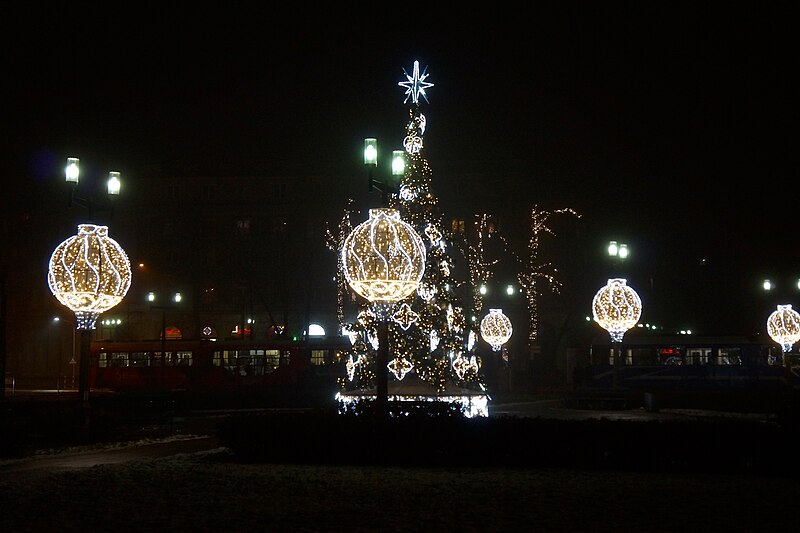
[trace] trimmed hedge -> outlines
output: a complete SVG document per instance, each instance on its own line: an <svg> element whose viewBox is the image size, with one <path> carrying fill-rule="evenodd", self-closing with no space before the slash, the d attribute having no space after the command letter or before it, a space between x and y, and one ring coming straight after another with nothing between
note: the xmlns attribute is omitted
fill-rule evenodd
<svg viewBox="0 0 800 533"><path fill-rule="evenodd" d="M228 418L219 425L220 442L244 462L360 465L437 466L565 467L732 472L793 473L798 469L786 460L799 441L788 428L753 420L725 419L709 421L666 421L564 420L508 417L466 418L454 416L426 416L420 413L403 416L382 416L368 412L357 415L320 411L299 413L285 412L239 415Z"/></svg>

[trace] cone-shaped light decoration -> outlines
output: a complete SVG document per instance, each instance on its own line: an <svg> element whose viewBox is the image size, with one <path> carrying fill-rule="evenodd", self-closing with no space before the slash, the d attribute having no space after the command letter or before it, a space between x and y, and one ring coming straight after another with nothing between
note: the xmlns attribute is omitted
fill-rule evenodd
<svg viewBox="0 0 800 533"><path fill-rule="evenodd" d="M490 309L488 314L482 320L480 326L481 335L484 340L491 345L494 351L499 351L502 346L509 340L512 334L512 325L510 320L507 316L503 314L501 309Z"/></svg>
<svg viewBox="0 0 800 533"><path fill-rule="evenodd" d="M767 321L767 332L774 341L781 345L784 353L790 352L793 346L800 338L800 314L796 311L792 309L792 304L777 305L777 310L772 312Z"/></svg>
<svg viewBox="0 0 800 533"><path fill-rule="evenodd" d="M118 243L108 236L108 227L82 223L78 228L78 234L67 239L57 246L50 258L48 274L48 283L51 291L59 301L75 313L77 320L77 329L94 329L95 320L102 313L112 308L120 302L128 291L131 281L131 269L127 255Z"/></svg>
<svg viewBox="0 0 800 533"><path fill-rule="evenodd" d="M353 290L371 302L383 303L394 302L404 299L415 291L423 275L426 255L424 242L411 225L401 220L399 210L387 208L377 208L369 210L369 219L358 226L346 237L341 252L341 260L346 280Z"/></svg>
<svg viewBox="0 0 800 533"><path fill-rule="evenodd" d="M628 286L625 279L616 278L608 280L607 285L601 288L595 295L592 303L594 320L602 327L608 331L613 342L621 342L626 331L635 326L641 315L642 306L640 298L636 291Z"/></svg>

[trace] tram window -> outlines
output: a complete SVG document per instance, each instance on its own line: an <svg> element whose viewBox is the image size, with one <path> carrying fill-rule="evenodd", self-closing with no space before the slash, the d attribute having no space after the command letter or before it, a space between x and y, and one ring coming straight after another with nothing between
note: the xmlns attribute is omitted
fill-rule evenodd
<svg viewBox="0 0 800 533"><path fill-rule="evenodd" d="M283 366L287 366L290 364L290 360L291 352L288 350L284 350L281 356L280 361L280 365Z"/></svg>
<svg viewBox="0 0 800 533"><path fill-rule="evenodd" d="M129 354L126 352L112 352L110 355L109 367L125 367L129 366Z"/></svg>
<svg viewBox="0 0 800 533"><path fill-rule="evenodd" d="M143 367L150 366L150 360L147 352L132 352L130 359L130 366L135 367Z"/></svg>
<svg viewBox="0 0 800 533"><path fill-rule="evenodd" d="M740 351L737 347L732 349L720 349L718 353L717 364L722 365L742 365Z"/></svg>
<svg viewBox="0 0 800 533"><path fill-rule="evenodd" d="M176 366L192 366L192 351L177 351L176 356Z"/></svg>
<svg viewBox="0 0 800 533"><path fill-rule="evenodd" d="M107 356L106 352L100 352L98 355L98 367L103 368L107 367Z"/></svg>
<svg viewBox="0 0 800 533"><path fill-rule="evenodd" d="M711 349L707 348L688 348L686 354L686 365L704 365L708 364L708 360Z"/></svg>
<svg viewBox="0 0 800 533"><path fill-rule="evenodd" d="M326 359L328 354L328 350L311 350L311 365L326 365Z"/></svg>
<svg viewBox="0 0 800 533"><path fill-rule="evenodd" d="M280 350L274 349L265 350L265 355L266 371L270 372L279 366L280 362Z"/></svg>

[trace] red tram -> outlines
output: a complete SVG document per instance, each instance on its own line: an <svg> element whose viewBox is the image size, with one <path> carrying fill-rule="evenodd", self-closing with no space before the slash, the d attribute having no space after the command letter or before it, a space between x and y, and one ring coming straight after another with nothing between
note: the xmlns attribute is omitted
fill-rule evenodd
<svg viewBox="0 0 800 533"><path fill-rule="evenodd" d="M334 376L342 352L347 348L343 341L328 341L314 339L308 342L284 340L266 341L231 340L225 341L200 340L134 341L130 342L110 341L95 341L91 343L89 386L93 389L120 392L175 391L232 393L258 389L304 386L327 375L335 382Z"/></svg>

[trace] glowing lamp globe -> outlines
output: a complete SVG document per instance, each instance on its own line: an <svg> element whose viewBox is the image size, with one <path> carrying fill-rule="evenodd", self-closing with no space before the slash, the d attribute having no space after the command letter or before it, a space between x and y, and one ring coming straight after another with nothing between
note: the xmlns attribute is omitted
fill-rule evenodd
<svg viewBox="0 0 800 533"><path fill-rule="evenodd" d="M509 340L512 334L512 325L510 320L507 316L503 314L501 309L490 309L488 314L482 320L480 326L481 335L484 340L491 345L494 351L499 351L503 345Z"/></svg>
<svg viewBox="0 0 800 533"><path fill-rule="evenodd" d="M102 313L114 307L123 299L131 284L131 270L129 260L126 253L116 241L108 236L108 227L82 223L78 228L78 233L59 244L51 255L48 272L48 283L51 291L58 301L74 312L77 319L77 329L93 329L96 318Z"/></svg>
<svg viewBox="0 0 800 533"><path fill-rule="evenodd" d="M800 313L792 309L792 304L777 305L777 310L772 312L767 321L767 332L774 341L781 345L784 353L790 352L793 346L800 338Z"/></svg>
<svg viewBox="0 0 800 533"><path fill-rule="evenodd" d="M592 303L594 320L602 327L608 331L613 342L621 342L626 331L636 325L641 315L642 306L640 298L634 289L628 286L625 279L616 278L608 280L607 285L601 288L595 295Z"/></svg>
<svg viewBox="0 0 800 533"><path fill-rule="evenodd" d="M345 239L341 252L341 261L343 272L348 283L354 291L371 302L378 303L396 302L405 298L415 291L424 273L426 255L424 242L412 226L401 220L399 210L386 208L369 209L369 219L356 227Z"/></svg>

